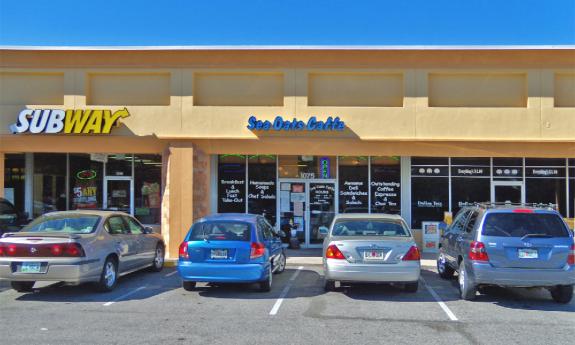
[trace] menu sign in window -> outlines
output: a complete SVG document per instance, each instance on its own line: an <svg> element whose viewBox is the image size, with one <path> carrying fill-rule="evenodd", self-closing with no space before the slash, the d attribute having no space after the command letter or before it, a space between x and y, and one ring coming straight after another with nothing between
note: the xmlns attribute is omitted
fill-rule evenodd
<svg viewBox="0 0 575 345"><path fill-rule="evenodd" d="M366 181L341 181L339 187L339 193L340 197L339 200L340 210L343 212L350 209L356 209L362 212L367 212L368 206L368 187Z"/></svg>
<svg viewBox="0 0 575 345"><path fill-rule="evenodd" d="M224 164L220 163L219 167L218 182L218 211L223 213L238 212L242 213L245 212L245 196L246 192L245 187L246 183L245 176L245 164L234 164L236 163Z"/></svg>
<svg viewBox="0 0 575 345"><path fill-rule="evenodd" d="M334 202L335 189L333 184L321 183L310 183L310 205L313 210L320 210L327 211L331 210L331 208Z"/></svg>

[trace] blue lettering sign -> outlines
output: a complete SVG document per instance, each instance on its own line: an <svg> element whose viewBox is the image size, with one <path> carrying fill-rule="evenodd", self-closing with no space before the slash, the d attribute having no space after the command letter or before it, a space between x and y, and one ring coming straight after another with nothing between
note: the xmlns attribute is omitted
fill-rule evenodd
<svg viewBox="0 0 575 345"><path fill-rule="evenodd" d="M258 131L269 131L270 129L274 131L343 131L345 128L345 122L341 121L339 117L332 118L330 115L325 121L319 120L314 116L312 116L308 119L307 123L296 118L292 120L286 120L282 117L278 116L271 122L267 120L259 120L254 116L249 116L247 129Z"/></svg>

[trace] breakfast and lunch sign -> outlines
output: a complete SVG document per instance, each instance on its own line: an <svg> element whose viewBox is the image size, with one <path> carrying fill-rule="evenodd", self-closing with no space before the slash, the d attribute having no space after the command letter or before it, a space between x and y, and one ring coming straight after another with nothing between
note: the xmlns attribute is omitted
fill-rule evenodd
<svg viewBox="0 0 575 345"><path fill-rule="evenodd" d="M126 108L117 110L113 111L109 109L69 109L65 110L59 109L25 109L20 112L16 122L9 127L11 132L15 134L29 133L34 134L109 134L114 126L118 126L119 120L131 116Z"/></svg>

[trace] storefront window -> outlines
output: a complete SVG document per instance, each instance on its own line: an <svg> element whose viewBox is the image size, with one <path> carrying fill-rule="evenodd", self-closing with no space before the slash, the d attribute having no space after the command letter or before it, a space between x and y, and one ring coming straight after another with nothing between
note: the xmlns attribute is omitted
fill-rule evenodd
<svg viewBox="0 0 575 345"><path fill-rule="evenodd" d="M37 153L34 156L33 205L33 217L37 217L45 213L53 211L61 211L67 209L66 187L66 180L67 154Z"/></svg>
<svg viewBox="0 0 575 345"><path fill-rule="evenodd" d="M574 218L575 218L575 159L569 159L569 196L568 194L569 202L569 217Z"/></svg>
<svg viewBox="0 0 575 345"><path fill-rule="evenodd" d="M218 167L218 212L223 213L245 213L246 209L246 159L244 155L220 155Z"/></svg>
<svg viewBox="0 0 575 345"><path fill-rule="evenodd" d="M4 197L14 205L19 212L25 212L25 154L4 154Z"/></svg>
<svg viewBox="0 0 575 345"><path fill-rule="evenodd" d="M369 213L368 195L369 191L368 180L368 170L369 156L342 156L338 158L339 170L338 178L339 186L339 213Z"/></svg>
<svg viewBox="0 0 575 345"><path fill-rule="evenodd" d="M493 180L510 181L523 181L523 158L493 158Z"/></svg>
<svg viewBox="0 0 575 345"><path fill-rule="evenodd" d="M132 160L133 156L130 154L107 154L106 171L106 176L132 176Z"/></svg>
<svg viewBox="0 0 575 345"><path fill-rule="evenodd" d="M332 156L307 156L279 156L279 177L284 178L320 179L334 179L336 176L336 167L337 165L336 158Z"/></svg>
<svg viewBox="0 0 575 345"><path fill-rule="evenodd" d="M439 158L413 157L411 172L412 177L411 182L412 186L412 228L421 228L422 221L442 221L444 218L444 212L449 210L449 185L448 158Z"/></svg>
<svg viewBox="0 0 575 345"><path fill-rule="evenodd" d="M526 180L526 203L540 203L557 205L558 211L567 217L566 202L566 181L565 176L566 174L565 159L535 159L527 158L525 170Z"/></svg>
<svg viewBox="0 0 575 345"><path fill-rule="evenodd" d="M401 172L400 157L396 156L392 157L371 157L371 213L384 213L399 214L401 211Z"/></svg>
<svg viewBox="0 0 575 345"><path fill-rule="evenodd" d="M260 214L264 216L272 226L276 224L276 157L271 155L254 155L248 157L248 212L254 214Z"/></svg>
<svg viewBox="0 0 575 345"><path fill-rule="evenodd" d="M95 209L102 208L103 192L103 163L92 160L89 154L69 154L70 175L70 210L83 209Z"/></svg>
<svg viewBox="0 0 575 345"><path fill-rule="evenodd" d="M452 209L454 216L463 207L471 205L478 202L490 202L490 175L491 171L489 158L451 158L451 167Z"/></svg>
<svg viewBox="0 0 575 345"><path fill-rule="evenodd" d="M134 205L134 215L138 220L144 224L159 224L161 217L161 186L162 164L162 159L161 155L134 155L134 171L135 175L134 184L134 192L135 196Z"/></svg>

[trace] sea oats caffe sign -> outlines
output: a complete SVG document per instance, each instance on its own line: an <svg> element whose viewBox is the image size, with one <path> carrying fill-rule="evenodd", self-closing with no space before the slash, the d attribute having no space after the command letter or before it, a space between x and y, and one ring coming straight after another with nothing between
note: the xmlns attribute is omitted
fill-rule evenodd
<svg viewBox="0 0 575 345"><path fill-rule="evenodd" d="M130 116L128 109L124 108L119 110L114 111L107 109L102 110L98 109L88 109L84 110L70 109L66 110L56 109L26 109L20 112L16 123L9 127L11 132L15 134L27 133L40 134L109 134L114 126L118 126L119 120Z"/></svg>

